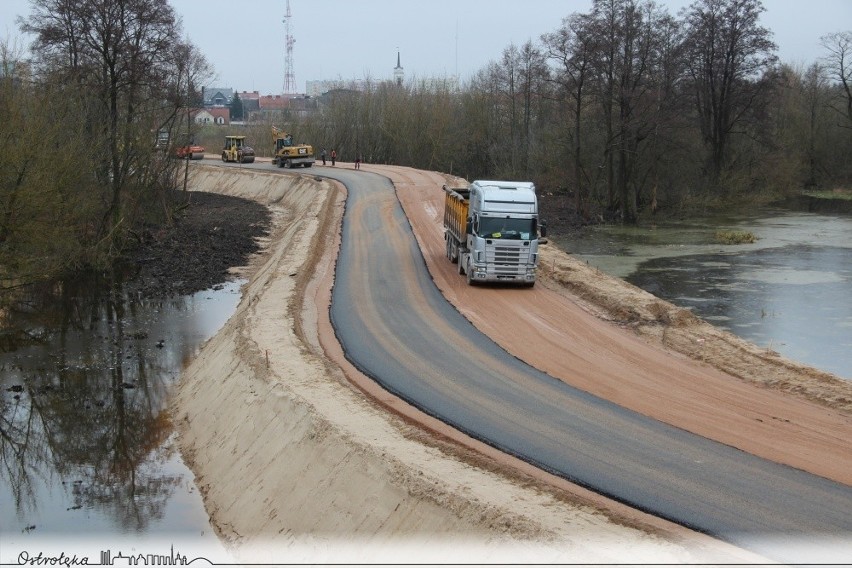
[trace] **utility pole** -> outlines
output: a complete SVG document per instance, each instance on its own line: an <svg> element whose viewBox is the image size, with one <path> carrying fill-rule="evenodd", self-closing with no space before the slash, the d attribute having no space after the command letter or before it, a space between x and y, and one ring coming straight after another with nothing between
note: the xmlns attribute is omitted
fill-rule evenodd
<svg viewBox="0 0 852 568"><path fill-rule="evenodd" d="M290 26L291 12L289 0L286 0L286 13L283 22L285 25L285 67L283 93L285 95L296 93L296 88L294 71L293 66L293 46L295 39L291 32Z"/></svg>

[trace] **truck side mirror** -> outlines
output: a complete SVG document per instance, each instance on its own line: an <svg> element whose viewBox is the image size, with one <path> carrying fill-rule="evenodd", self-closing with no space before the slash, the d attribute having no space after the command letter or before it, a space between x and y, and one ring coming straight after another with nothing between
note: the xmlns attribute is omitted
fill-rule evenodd
<svg viewBox="0 0 852 568"><path fill-rule="evenodd" d="M467 219L466 228L465 230L467 235L472 233L472 219L470 218Z"/></svg>
<svg viewBox="0 0 852 568"><path fill-rule="evenodd" d="M540 228L539 232L541 237L546 237L547 235L547 225L546 221L541 221L540 224Z"/></svg>

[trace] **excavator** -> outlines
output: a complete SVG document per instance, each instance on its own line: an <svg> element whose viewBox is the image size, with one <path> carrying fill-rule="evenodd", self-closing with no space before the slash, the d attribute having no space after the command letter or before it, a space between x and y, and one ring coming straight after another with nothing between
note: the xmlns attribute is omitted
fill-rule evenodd
<svg viewBox="0 0 852 568"><path fill-rule="evenodd" d="M315 163L314 151L312 145L302 144L294 144L292 135L272 126L272 135L274 147L273 152L272 164L281 167L288 167L293 168L298 166L305 167L310 167Z"/></svg>

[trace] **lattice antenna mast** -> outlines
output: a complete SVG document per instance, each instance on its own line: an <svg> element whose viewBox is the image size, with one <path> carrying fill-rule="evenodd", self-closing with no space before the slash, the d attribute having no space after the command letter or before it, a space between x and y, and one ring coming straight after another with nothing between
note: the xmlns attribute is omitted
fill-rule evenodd
<svg viewBox="0 0 852 568"><path fill-rule="evenodd" d="M290 26L291 12L289 0L286 1L286 13L283 22L285 25L285 62L284 85L283 94L294 94L296 90L295 78L293 62L293 46L295 39L291 32Z"/></svg>

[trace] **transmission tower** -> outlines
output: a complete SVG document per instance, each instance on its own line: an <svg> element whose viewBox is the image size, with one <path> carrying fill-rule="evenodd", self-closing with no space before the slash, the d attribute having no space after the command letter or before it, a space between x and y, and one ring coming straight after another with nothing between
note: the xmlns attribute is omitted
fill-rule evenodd
<svg viewBox="0 0 852 568"><path fill-rule="evenodd" d="M295 39L291 32L290 25L291 13L289 0L286 1L286 13L283 22L285 25L285 68L283 94L295 94L296 90L295 75L293 65L293 46Z"/></svg>

